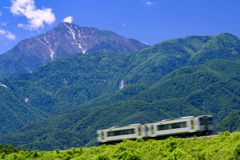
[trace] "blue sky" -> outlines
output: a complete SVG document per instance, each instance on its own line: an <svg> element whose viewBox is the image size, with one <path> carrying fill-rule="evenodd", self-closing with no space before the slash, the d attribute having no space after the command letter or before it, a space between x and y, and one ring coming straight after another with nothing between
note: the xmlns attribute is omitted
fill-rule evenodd
<svg viewBox="0 0 240 160"><path fill-rule="evenodd" d="M167 40L182 37L194 35L217 35L224 32L228 32L240 37L240 0L175 0L121 0L0 0L0 55L9 50L22 40L44 33L53 28L64 20L71 22L80 26L93 27L103 30L110 30L126 38L133 38L151 45Z"/></svg>

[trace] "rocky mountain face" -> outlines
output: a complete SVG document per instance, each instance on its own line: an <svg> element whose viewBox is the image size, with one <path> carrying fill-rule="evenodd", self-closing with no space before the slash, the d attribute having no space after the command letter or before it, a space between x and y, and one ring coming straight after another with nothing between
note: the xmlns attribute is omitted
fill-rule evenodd
<svg viewBox="0 0 240 160"><path fill-rule="evenodd" d="M36 71L36 69L46 63L65 55L70 55L76 53L82 52L84 54L94 51L99 50L104 50L114 52L131 52L140 50L149 46L145 44L133 39L127 39L118 35L115 33L110 31L100 30L96 28L90 27L80 27L74 24L66 23L61 23L53 29L44 34L39 35L39 36L24 40L20 42L13 48L11 50L0 56L0 77L4 77L12 74L19 73L30 72Z"/></svg>

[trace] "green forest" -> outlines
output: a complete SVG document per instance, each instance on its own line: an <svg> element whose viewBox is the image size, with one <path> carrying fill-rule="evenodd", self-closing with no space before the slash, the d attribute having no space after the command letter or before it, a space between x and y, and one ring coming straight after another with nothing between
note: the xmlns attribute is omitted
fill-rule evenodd
<svg viewBox="0 0 240 160"><path fill-rule="evenodd" d="M166 41L136 52L125 53L101 51L97 51L84 55L80 53L60 58L44 65L35 72L17 74L0 79L0 110L0 119L2 123L0 134L0 142L4 145L8 144L26 149L51 151L56 149L66 150L72 147L89 147L97 145L96 136L96 130L118 125L125 125L133 123L148 123L158 121L163 119L194 115L209 114L213 115L216 126L215 133L227 130L231 132L239 130L239 126L234 126L232 116L238 117L240 98L239 76L240 68L240 39L233 35L225 33L215 36L192 36ZM125 86L120 90L119 83L123 80ZM236 119L236 124L240 123Z"/></svg>

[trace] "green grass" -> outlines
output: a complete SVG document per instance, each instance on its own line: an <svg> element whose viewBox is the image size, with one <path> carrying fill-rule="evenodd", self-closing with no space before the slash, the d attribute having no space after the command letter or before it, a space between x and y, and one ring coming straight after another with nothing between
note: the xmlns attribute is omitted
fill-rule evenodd
<svg viewBox="0 0 240 160"><path fill-rule="evenodd" d="M171 137L165 140L149 140L144 142L138 141L123 140L125 141L116 145L104 145L96 147L86 148L72 148L68 150L62 151L57 150L49 152L43 151L22 151L8 155L5 155L3 152L0 156L0 159L9 159L7 160L16 159L47 159L84 160L106 160L110 159L143 160L152 160L161 159L165 160L184 159L191 159L201 160L206 159L213 160L230 159L228 160L240 159L240 133L238 132L231 134L229 132L225 132L215 137L206 137L198 138L194 137L189 139L173 138Z"/></svg>

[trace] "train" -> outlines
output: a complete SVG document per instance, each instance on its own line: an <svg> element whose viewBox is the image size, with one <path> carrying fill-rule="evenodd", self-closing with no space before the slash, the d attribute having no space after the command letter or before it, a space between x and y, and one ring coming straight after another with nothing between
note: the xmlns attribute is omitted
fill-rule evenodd
<svg viewBox="0 0 240 160"><path fill-rule="evenodd" d="M105 129L97 130L97 140L100 145L103 144L115 144L121 142L125 139L135 140L139 138L141 138L145 140L150 139L165 139L171 136L176 137L190 137L195 135L197 136L210 135L212 132L214 127L213 124L213 116L211 115L200 115L196 116L189 116L177 118L169 119L167 119L152 123L141 123L133 124L122 126L116 126L109 128Z"/></svg>

